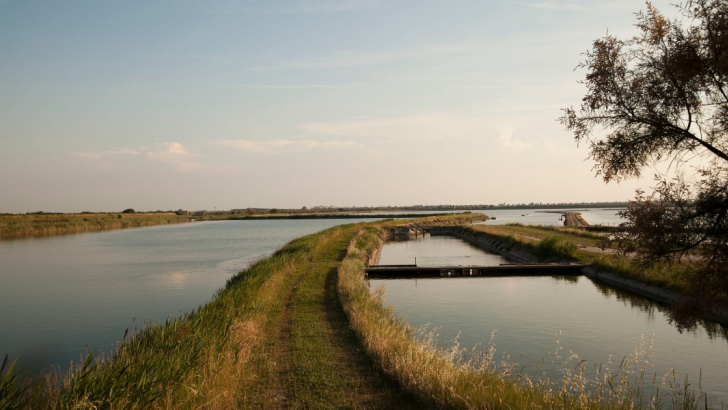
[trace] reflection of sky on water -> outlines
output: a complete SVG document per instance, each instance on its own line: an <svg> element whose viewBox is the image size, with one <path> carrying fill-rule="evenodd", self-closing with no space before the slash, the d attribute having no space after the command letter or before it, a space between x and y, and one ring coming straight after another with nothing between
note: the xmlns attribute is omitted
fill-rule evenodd
<svg viewBox="0 0 728 410"><path fill-rule="evenodd" d="M654 341L651 372L658 372L658 380L674 366L681 384L687 373L695 388L702 370L702 389L728 403L728 385L725 381L728 367L728 329L709 321L681 335L669 322L664 307L639 296L623 292L583 277L546 277L441 278L425 279L370 280L371 290L384 283L386 304L390 304L416 328L426 324L439 328L439 340L448 341L459 335L460 346L470 348L477 344L486 345L494 330L498 358L505 353L521 364L533 364L545 357L548 364L558 331L562 332L559 340L565 357L572 351L588 362L587 370L592 371L595 365L606 363L611 354L616 367L623 357L631 355L643 336L647 344L652 337ZM471 264L473 247L457 239L440 237L425 238L417 240L385 244L379 264L401 263L402 259L425 258L431 264ZM439 260L433 255L449 254L449 258Z"/></svg>
<svg viewBox="0 0 728 410"><path fill-rule="evenodd" d="M518 223L536 225L541 225L562 226L561 213L554 213L552 209L519 209L513 210L499 209L495 210L473 211L476 212L481 212L496 219L478 223L488 225L501 225L509 223ZM576 208L572 211L581 213L583 218L591 225L616 225L625 221L617 215L620 210L608 209L596 209ZM563 210L572 210L565 207Z"/></svg>
<svg viewBox="0 0 728 410"><path fill-rule="evenodd" d="M169 274L172 284L175 288L182 289L185 285L188 272L175 272L170 274Z"/></svg>

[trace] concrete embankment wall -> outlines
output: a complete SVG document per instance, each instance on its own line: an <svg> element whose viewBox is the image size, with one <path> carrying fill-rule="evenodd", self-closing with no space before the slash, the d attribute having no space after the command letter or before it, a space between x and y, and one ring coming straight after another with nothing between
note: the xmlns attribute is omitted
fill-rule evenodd
<svg viewBox="0 0 728 410"><path fill-rule="evenodd" d="M483 232L477 232L467 227L437 227L432 230L432 235L446 235L456 237L486 251L501 255L515 262L524 263L540 262L530 249L510 244L494 236L489 235ZM586 276L614 287L638 294L654 301L665 304L672 304L676 302L678 295L674 292L619 276L608 272L598 271L591 267L584 267L581 272ZM709 319L728 327L728 312L724 309L714 309L713 313Z"/></svg>

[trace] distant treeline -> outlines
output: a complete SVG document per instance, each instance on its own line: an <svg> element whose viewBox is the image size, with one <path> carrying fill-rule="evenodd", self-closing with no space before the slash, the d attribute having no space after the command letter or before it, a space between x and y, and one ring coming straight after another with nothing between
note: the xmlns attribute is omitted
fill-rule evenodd
<svg viewBox="0 0 728 410"><path fill-rule="evenodd" d="M190 211L184 210L170 210L144 211L138 212L131 208L116 212L93 212L85 211L79 213L82 215L96 215L126 213L159 214L175 213L179 215L188 215L196 217L218 215L293 215L328 214L346 212L369 212L440 211L486 210L507 209L551 209L574 208L627 208L628 202L585 202L563 203L533 203L486 205L482 204L460 205L428 205L394 206L352 207L322 206L295 208L247 208L215 211L201 210ZM16 214L6 213L0 213L0 216L21 215L80 215L74 213L50 212L39 211Z"/></svg>
<svg viewBox="0 0 728 410"><path fill-rule="evenodd" d="M476 210L515 209L552 209L575 208L625 208L629 202L621 201L614 202L586 202L564 203L532 203L487 205L483 204L459 205L428 205L394 206L354 207L320 206L309 208L305 207L293 209L289 208L255 208L235 209L227 211L205 211L207 215L244 214L250 215L269 214L327 214L343 212L391 212L414 211L453 211Z"/></svg>

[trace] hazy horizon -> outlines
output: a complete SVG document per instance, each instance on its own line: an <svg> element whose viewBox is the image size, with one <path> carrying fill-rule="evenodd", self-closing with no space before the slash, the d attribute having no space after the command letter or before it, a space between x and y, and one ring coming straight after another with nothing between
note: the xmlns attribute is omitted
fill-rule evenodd
<svg viewBox="0 0 728 410"><path fill-rule="evenodd" d="M495 1L417 2L362 0L328 1L212 1L96 2L72 0L61 2L0 0L0 212L58 211L63 212L175 209L292 208L330 204L342 207L425 204L474 204L626 201L652 184L653 169L646 169L643 179L606 184L594 175L585 145L580 148L557 121L563 107L578 106L585 91L579 83L585 70L574 70L593 41L608 32L624 39L636 34L634 13L645 8L644 1ZM677 12L666 0L652 3L671 19Z"/></svg>

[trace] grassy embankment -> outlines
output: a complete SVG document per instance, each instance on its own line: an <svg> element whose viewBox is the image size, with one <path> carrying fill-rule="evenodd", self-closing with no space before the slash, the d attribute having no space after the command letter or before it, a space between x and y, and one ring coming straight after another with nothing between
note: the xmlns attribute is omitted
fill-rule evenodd
<svg viewBox="0 0 728 410"><path fill-rule="evenodd" d="M447 408L629 408L644 396L637 369L620 368L618 374L603 374L599 381L584 381L582 364L569 365L557 389L547 382L520 379L505 366L497 365L486 351L457 366L452 361L463 353L456 349L444 351L430 341L418 340L416 332L382 304L381 293L371 294L362 275L365 257L380 244L382 231L402 221L384 221L375 223L341 226L294 240L270 257L231 278L210 302L192 313L145 328L122 343L113 359L97 361L91 358L67 375L40 377L30 384L5 367L0 378L0 408L232 408L236 407L275 408L394 408L431 406ZM425 219L421 224L462 224L478 219L478 214ZM673 395L678 399L692 396Z"/></svg>
<svg viewBox="0 0 728 410"><path fill-rule="evenodd" d="M185 222L189 222L193 217L186 215L178 215L170 213L98 213L58 214L50 213L46 214L0 215L0 237L15 237L39 235L59 234L79 232L147 226Z"/></svg>
<svg viewBox="0 0 728 410"><path fill-rule="evenodd" d="M337 408L348 407L391 408L406 407L411 398L381 373L369 358L364 355L335 295L337 266L344 257L350 240L363 225L340 226L294 240L270 257L259 262L230 279L209 303L190 313L144 329L122 342L113 358L106 360L90 357L67 375L43 375L30 384L7 364L0 374L0 408L139 408L190 408L279 407ZM450 223L464 223L483 218L480 214L444 217ZM398 221L386 221L382 224L396 225Z"/></svg>
<svg viewBox="0 0 728 410"><path fill-rule="evenodd" d="M515 224L505 225L481 225L462 228L469 232L477 234L485 234L495 237L508 244L524 248L545 260L570 260L592 265L596 269L608 272L640 282L678 292L684 291L687 287L691 272L689 263L671 266L663 265L648 267L640 267L635 265L630 257L619 255L612 250L603 251L599 249L600 241L604 238L604 234L588 232L579 229L564 227L540 226Z"/></svg>

